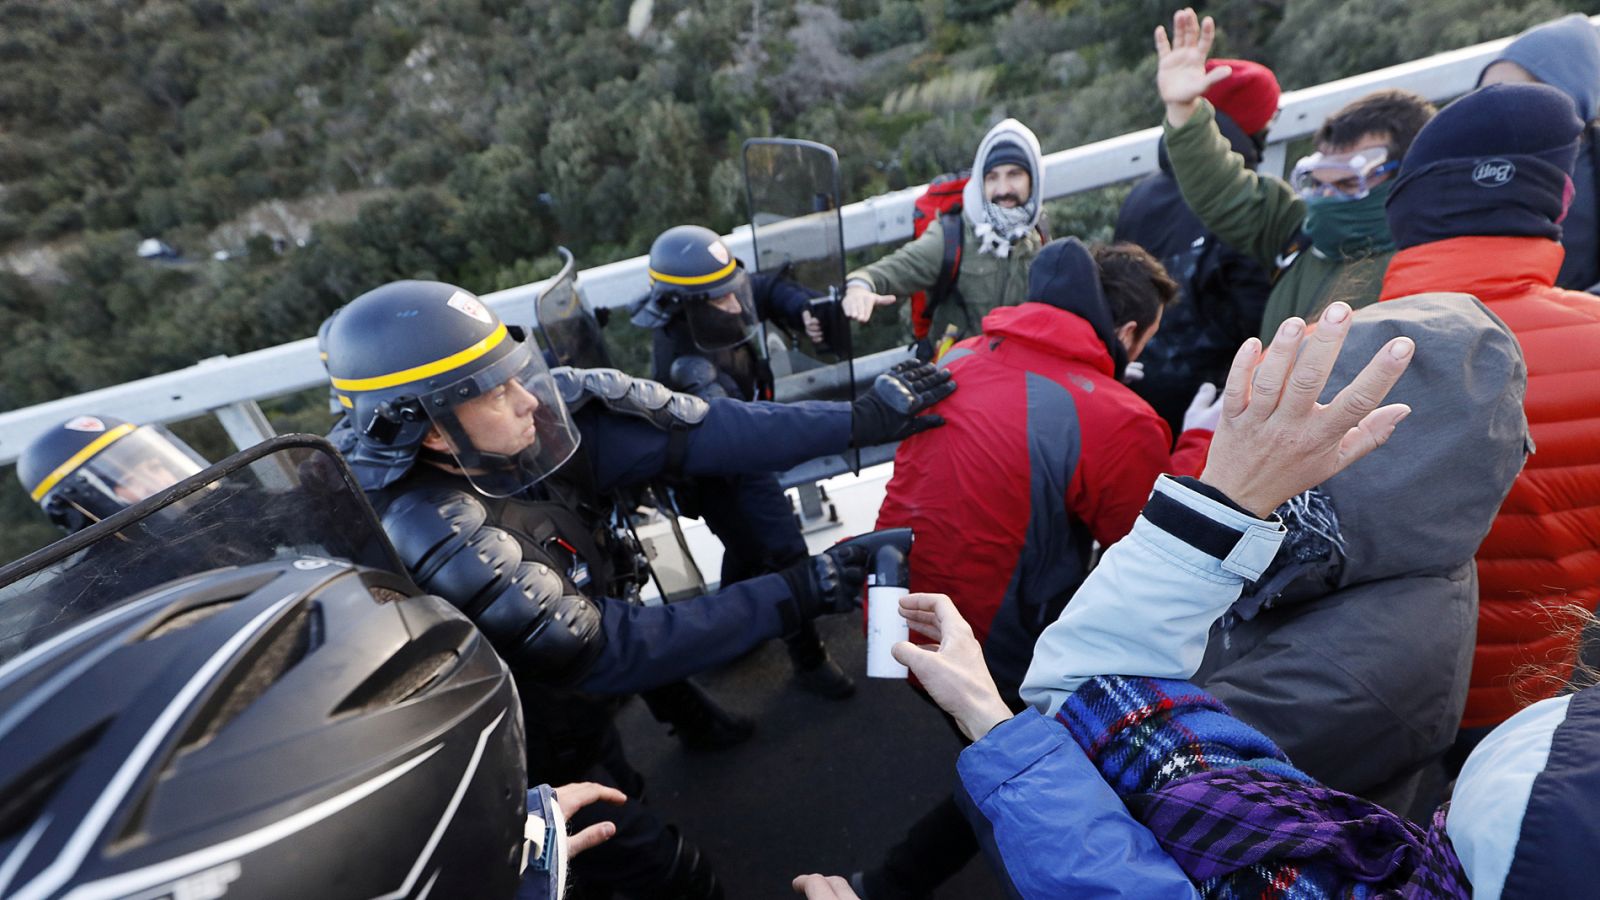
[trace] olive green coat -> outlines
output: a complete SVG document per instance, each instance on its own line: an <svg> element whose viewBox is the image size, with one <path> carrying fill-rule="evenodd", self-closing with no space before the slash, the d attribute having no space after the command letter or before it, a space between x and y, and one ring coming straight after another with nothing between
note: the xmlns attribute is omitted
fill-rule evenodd
<svg viewBox="0 0 1600 900"><path fill-rule="evenodd" d="M948 325L956 325L962 337L979 333L983 317L997 306L1018 304L1026 300L1029 267L1042 245L1036 230L1015 244L1005 259L979 252L979 241L963 217L963 250L956 284L965 305L964 310L951 299L935 310L929 336L936 342L942 338ZM922 235L884 258L851 273L848 277L868 281L876 292L900 297L901 318L910 328L909 304L905 300L911 293L931 288L937 279L944 257L944 238L942 222L934 220Z"/></svg>
<svg viewBox="0 0 1600 900"><path fill-rule="evenodd" d="M1392 251L1355 259L1330 259L1308 248L1279 271L1279 254L1303 226L1308 211L1305 203L1285 181L1252 172L1218 129L1211 104L1203 99L1193 116L1181 128L1164 121L1165 141L1173 172L1186 202L1207 228L1232 247L1259 260L1270 272L1279 272L1266 305L1260 335L1267 342L1284 320L1294 315L1310 320L1328 303L1340 299L1359 309L1376 301Z"/></svg>

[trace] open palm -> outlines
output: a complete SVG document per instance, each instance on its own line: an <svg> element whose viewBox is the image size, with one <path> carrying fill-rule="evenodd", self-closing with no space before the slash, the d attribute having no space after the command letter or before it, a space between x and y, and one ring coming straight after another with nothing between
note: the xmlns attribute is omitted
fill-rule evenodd
<svg viewBox="0 0 1600 900"><path fill-rule="evenodd" d="M1210 16L1200 22L1192 9L1187 8L1174 13L1170 42L1164 28L1158 26L1155 31L1155 43L1158 55L1157 86L1163 102L1170 105L1192 105L1211 85L1231 75L1231 67L1220 66L1207 73L1205 65L1215 37L1215 26Z"/></svg>

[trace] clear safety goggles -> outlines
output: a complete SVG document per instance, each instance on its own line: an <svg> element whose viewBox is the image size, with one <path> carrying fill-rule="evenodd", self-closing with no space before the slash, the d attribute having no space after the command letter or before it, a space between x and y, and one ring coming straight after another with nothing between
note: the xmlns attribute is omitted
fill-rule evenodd
<svg viewBox="0 0 1600 900"><path fill-rule="evenodd" d="M513 496L556 471L575 454L580 438L542 354L531 340L526 340L491 366L419 397L432 423L440 429L460 471L480 493L492 497Z"/></svg>
<svg viewBox="0 0 1600 900"><path fill-rule="evenodd" d="M1289 180L1292 186L1303 199L1324 198L1358 200L1368 196L1373 188L1387 176L1399 168L1399 160L1389 161L1386 147L1377 147L1344 154L1314 153L1297 161Z"/></svg>
<svg viewBox="0 0 1600 900"><path fill-rule="evenodd" d="M683 295L684 313L693 341L700 350L714 352L738 346L752 339L759 331L759 317L755 308L750 279L740 266L732 280L714 292Z"/></svg>

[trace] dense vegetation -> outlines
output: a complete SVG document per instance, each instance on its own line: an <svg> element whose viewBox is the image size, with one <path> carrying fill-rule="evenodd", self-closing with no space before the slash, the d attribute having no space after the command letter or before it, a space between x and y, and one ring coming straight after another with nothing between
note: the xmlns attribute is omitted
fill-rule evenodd
<svg viewBox="0 0 1600 900"><path fill-rule="evenodd" d="M1172 13L1172 2L1073 0L770 0L557 2L348 0L5 0L0 48L0 331L7 343L0 375L0 410L13 408L308 335L331 309L366 288L397 277L439 277L485 293L553 272L555 245L572 247L582 267L641 253L658 230L688 220L728 230L742 219L737 150L745 136L779 134L822 140L840 150L851 200L967 165L977 138L1002 114L1030 123L1050 151L1158 122L1149 32ZM1550 0L1220 0L1203 6L1224 28L1219 51L1271 63L1291 89L1507 34L1569 10ZM6 477L0 560L51 537ZM1106 233L1120 190L1053 209L1056 233ZM158 237L179 249L184 261L152 265L132 253L143 237ZM313 424L314 398L277 406L284 418Z"/></svg>

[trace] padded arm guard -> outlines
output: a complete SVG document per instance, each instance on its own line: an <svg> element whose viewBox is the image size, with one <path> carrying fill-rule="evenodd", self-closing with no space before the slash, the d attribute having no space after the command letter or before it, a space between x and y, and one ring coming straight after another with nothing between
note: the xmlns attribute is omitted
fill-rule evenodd
<svg viewBox="0 0 1600 900"><path fill-rule="evenodd" d="M635 378L615 369L580 369L560 366L552 371L563 400L573 412L592 402L599 402L614 412L644 419L663 430L682 430L698 425L705 419L710 407L704 399L688 394L674 392L658 382Z"/></svg>
<svg viewBox="0 0 1600 900"><path fill-rule="evenodd" d="M589 600L569 588L560 574L543 563L524 560L520 544L509 533L486 524L487 512L479 500L463 492L441 487L406 494L392 502L383 515L382 525L418 586L451 602L477 625L514 671L562 685L580 680L604 648L600 611Z"/></svg>

